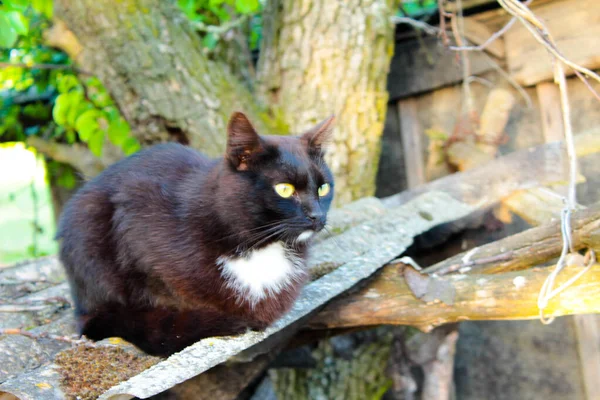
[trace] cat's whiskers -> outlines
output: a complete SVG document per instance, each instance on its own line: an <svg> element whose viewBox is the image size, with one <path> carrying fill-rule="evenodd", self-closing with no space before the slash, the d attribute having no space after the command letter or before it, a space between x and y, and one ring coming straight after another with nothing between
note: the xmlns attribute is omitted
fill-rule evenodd
<svg viewBox="0 0 600 400"><path fill-rule="evenodd" d="M327 225L322 228L330 235L328 238L325 239L332 239L336 246L341 250L343 250L344 249L340 246L339 241L338 241L336 236L334 235L333 234L330 229L328 229Z"/></svg>
<svg viewBox="0 0 600 400"><path fill-rule="evenodd" d="M279 234L284 233L287 227L282 224L278 224L278 225L268 228L263 231L258 232L248 238L243 242L237 246L238 252L243 252L247 250L252 247L256 247L263 243L267 240Z"/></svg>
<svg viewBox="0 0 600 400"><path fill-rule="evenodd" d="M284 219L276 221L271 222L260 226L238 232L228 235L222 237L209 243L216 243L236 237L245 234L251 233L272 227L296 219L296 217L291 217L293 218Z"/></svg>
<svg viewBox="0 0 600 400"><path fill-rule="evenodd" d="M297 218L291 218L286 220L281 220L277 226L271 227L252 236L236 247L239 252L247 251L248 249L253 247L257 247L271 239L279 235L285 236L287 232L291 229L303 227L299 224L291 224L289 223L295 220L299 223L301 221Z"/></svg>

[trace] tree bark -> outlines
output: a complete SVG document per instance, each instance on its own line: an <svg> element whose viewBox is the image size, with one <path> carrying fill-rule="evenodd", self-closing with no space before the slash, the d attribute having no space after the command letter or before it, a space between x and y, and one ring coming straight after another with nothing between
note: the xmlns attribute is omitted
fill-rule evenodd
<svg viewBox="0 0 600 400"><path fill-rule="evenodd" d="M441 303L437 301L425 302L417 298L407 284L401 272L399 264L390 264L373 280L359 291L339 297L330 303L316 316L310 322L308 326L314 329L328 329L361 326L392 325L412 325L426 332L445 323L467 320L514 320L539 318L537 299L541 287L550 272L550 268L533 268L528 270L490 275L478 274L452 275L439 279L451 285L455 290L454 301L452 305ZM595 264L591 269L553 300L549 304L545 311L546 315L560 316L565 315L600 313L600 287L597 283L600 279L600 264ZM579 271L580 267L572 266L567 268L558 276L556 288Z"/></svg>
<svg viewBox="0 0 600 400"><path fill-rule="evenodd" d="M337 114L337 126L327 160L335 175L337 187L337 204L373 194L388 96L386 82L393 49L393 25L390 18L395 12L393 0L375 0L365 1L286 0L269 2L264 14L264 38L259 62L257 87L262 98L272 106L275 114L294 132L300 132L331 114Z"/></svg>
<svg viewBox="0 0 600 400"><path fill-rule="evenodd" d="M466 253L462 253L446 259L424 270L428 274L443 275L454 272L472 272L489 274L526 269L541 264L559 256L562 250L563 242L561 231L561 223L558 219L548 223L482 246L473 249ZM586 209L580 210L574 213L571 218L572 238L573 250L578 251L585 248L600 250L600 202Z"/></svg>
<svg viewBox="0 0 600 400"><path fill-rule="evenodd" d="M58 20L53 33L47 35L49 42L65 49L82 70L91 72L99 77L132 127L132 133L144 144L173 140L188 144L213 156L220 154L225 148L225 128L228 116L235 110L244 110L260 130L267 125L268 119L249 91L219 63L207 60L203 53L200 39L182 12L171 1L149 0L129 0L116 3L109 0L55 0L55 15ZM67 28L59 22L63 20Z"/></svg>

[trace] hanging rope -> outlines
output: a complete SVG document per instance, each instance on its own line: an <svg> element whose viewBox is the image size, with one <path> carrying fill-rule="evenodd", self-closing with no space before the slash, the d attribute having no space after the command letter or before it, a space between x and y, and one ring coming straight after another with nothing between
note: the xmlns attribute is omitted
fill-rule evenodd
<svg viewBox="0 0 600 400"><path fill-rule="evenodd" d="M578 166L573 137L570 106L567 89L567 84L564 69L564 65L571 67L584 82L590 87L585 75L600 82L600 77L593 72L574 63L563 56L556 46L554 40L543 23L536 17L526 5L515 0L498 0L499 4L508 12L515 17L529 30L536 40L542 44L554 57L554 80L559 86L562 115L564 126L564 133L569 163L569 179L567 196L564 200L564 207L561 212L561 233L563 241L563 245L560 257L555 268L549 275L542 286L538 298L538 306L542 323L549 324L554 320L554 316L546 317L545 312L549 301L571 285L591 268L595 264L596 256L592 249L587 252L585 259L573 249L572 240L571 215L577 206L576 189L576 182ZM554 288L558 276L567 265L578 265L583 268L576 274L557 288Z"/></svg>

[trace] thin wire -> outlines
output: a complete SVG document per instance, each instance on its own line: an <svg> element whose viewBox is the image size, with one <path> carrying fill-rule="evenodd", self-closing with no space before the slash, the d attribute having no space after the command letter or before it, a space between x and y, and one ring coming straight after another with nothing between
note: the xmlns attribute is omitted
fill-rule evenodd
<svg viewBox="0 0 600 400"><path fill-rule="evenodd" d="M565 73L563 64L582 74L577 74L582 80L586 80L582 73L600 82L600 77L591 71L576 64L564 57L557 48L551 35L545 26L525 4L512 0L498 0L498 2L505 10L518 19L537 41L541 43L554 57L554 78L559 87L561 105L564 127L564 134L569 162L569 177L567 198L564 200L565 206L561 212L561 232L563 243L561 254L555 269L551 272L543 284L538 297L538 305L541 323L548 324L554 320L554 316L546 317L544 311L550 300L571 285L592 267L595 262L595 253L590 249L591 261L580 271L556 289L554 287L557 276L566 267L568 254L575 252L572 242L571 214L577 206L576 191L576 183L578 166L575 150L571 120L571 113ZM585 83L590 87L589 82Z"/></svg>

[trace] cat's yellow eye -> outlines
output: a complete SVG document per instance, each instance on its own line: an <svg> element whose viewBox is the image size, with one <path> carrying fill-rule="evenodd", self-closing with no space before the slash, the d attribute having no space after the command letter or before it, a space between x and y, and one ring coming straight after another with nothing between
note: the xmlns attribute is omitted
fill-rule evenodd
<svg viewBox="0 0 600 400"><path fill-rule="evenodd" d="M327 195L330 191L330 185L327 183L325 183L318 188L318 195L321 197L323 197Z"/></svg>
<svg viewBox="0 0 600 400"><path fill-rule="evenodd" d="M291 184L287 183L281 183L274 186L275 190L278 195L284 198L288 198L292 196L293 195L295 191L295 187Z"/></svg>

